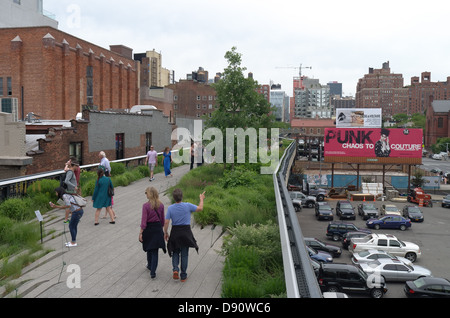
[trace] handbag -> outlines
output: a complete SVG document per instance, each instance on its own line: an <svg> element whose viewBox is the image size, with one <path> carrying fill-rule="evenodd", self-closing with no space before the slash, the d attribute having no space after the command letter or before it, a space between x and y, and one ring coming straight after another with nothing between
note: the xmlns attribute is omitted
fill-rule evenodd
<svg viewBox="0 0 450 318"><path fill-rule="evenodd" d="M110 181L108 188L108 196L112 197L113 195L114 197L114 188L113 188L111 180Z"/></svg>

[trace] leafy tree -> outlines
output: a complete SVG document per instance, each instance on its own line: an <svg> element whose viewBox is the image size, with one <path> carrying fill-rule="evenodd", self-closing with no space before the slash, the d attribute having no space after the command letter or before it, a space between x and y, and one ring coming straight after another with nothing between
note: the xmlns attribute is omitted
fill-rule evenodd
<svg viewBox="0 0 450 318"><path fill-rule="evenodd" d="M212 128L216 128L221 130L223 136L226 136L226 129L231 128L236 129L240 128L244 129L253 128L257 130L260 128L271 128L275 117L271 114L274 110L262 94L257 92L258 82L250 78L245 78L243 73L247 69L241 66L242 56L236 51L236 47L232 47L231 51L226 52L225 57L228 61L228 65L224 70L222 78L218 83L214 84L217 93L218 107L207 120L205 124L205 129ZM223 155L226 156L226 143L224 143ZM224 166L226 166L226 159L224 158ZM234 169L234 162L232 166Z"/></svg>

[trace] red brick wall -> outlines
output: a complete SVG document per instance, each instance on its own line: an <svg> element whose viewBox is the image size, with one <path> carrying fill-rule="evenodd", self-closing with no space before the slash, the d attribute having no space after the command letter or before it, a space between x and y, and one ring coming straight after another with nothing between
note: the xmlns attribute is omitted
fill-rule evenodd
<svg viewBox="0 0 450 318"><path fill-rule="evenodd" d="M86 86L86 67L89 65L93 67L94 106L98 106L98 110L128 108L139 103L138 75L139 64L133 60L50 27L33 27L31 28L10 28L0 29L0 75L6 84L6 77L11 77L13 86L13 97L18 98L21 106L21 87L24 87L24 114L32 112L41 116L45 119L74 119L77 113L81 111L82 105L87 105ZM18 35L22 41L10 42ZM19 119L23 115L19 109ZM52 37L44 38L48 33Z"/></svg>

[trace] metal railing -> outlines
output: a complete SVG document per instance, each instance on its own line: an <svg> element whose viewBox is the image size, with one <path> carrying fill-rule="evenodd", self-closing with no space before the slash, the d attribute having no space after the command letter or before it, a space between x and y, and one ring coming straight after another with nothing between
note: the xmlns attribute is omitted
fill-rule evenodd
<svg viewBox="0 0 450 318"><path fill-rule="evenodd" d="M287 295L288 298L322 298L322 294L319 287L304 241L303 235L287 188L287 181L292 164L295 157L295 148L296 144L294 141L286 150L273 176L275 196L278 214L278 218L285 276Z"/></svg>
<svg viewBox="0 0 450 318"><path fill-rule="evenodd" d="M66 172L63 170L55 170L49 172L34 174L16 178L4 179L0 180L0 202L11 197L16 197L25 195L28 187L34 182L44 179L55 179L59 180L62 175ZM140 165L145 159L147 155L142 155L144 156L139 156L112 161L110 162L117 163L125 163L126 167L130 162L137 161ZM93 169L99 166L99 163L80 166L80 169L89 170ZM162 155L162 152L157 155L159 156ZM179 151L176 150L172 152Z"/></svg>

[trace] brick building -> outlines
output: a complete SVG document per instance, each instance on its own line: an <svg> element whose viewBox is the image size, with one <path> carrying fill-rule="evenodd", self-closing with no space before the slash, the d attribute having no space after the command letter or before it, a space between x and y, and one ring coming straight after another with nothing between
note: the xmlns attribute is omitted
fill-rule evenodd
<svg viewBox="0 0 450 318"><path fill-rule="evenodd" d="M180 80L179 82L167 86L166 88L173 90L173 110L175 119L178 117L182 118L199 119L203 116L210 116L216 110L217 96L216 90L212 86L207 83L200 82L193 80Z"/></svg>
<svg viewBox="0 0 450 318"><path fill-rule="evenodd" d="M150 145L154 145L156 151L162 152L166 146L172 147L171 134L174 127L160 109L142 114L134 114L123 112L100 111L84 110L82 119L72 119L70 127L61 126L49 128L44 138L38 139L38 146L36 150L28 151L27 155L33 159L32 163L27 168L27 174L33 174L48 171L63 169L65 163L71 155L76 157L81 165L95 164L99 162L98 153L104 150L109 160L116 160L144 156L149 149Z"/></svg>
<svg viewBox="0 0 450 318"><path fill-rule="evenodd" d="M51 27L25 27L23 28L6 28L0 29L0 92L0 98L16 99L18 107L18 119L24 119L27 114L32 112L46 119L74 119L82 110L83 104L99 110L116 109L125 109L139 103L139 62L132 60L132 50L123 46L113 46L108 50L58 30Z"/></svg>
<svg viewBox="0 0 450 318"><path fill-rule="evenodd" d="M431 72L422 72L420 80L418 76L412 77L411 80L411 85L409 86L410 96L410 101L408 113L410 114L419 113L423 114L425 110L429 108L430 100L450 100L450 78L449 76L445 82L431 82Z"/></svg>
<svg viewBox="0 0 450 318"><path fill-rule="evenodd" d="M450 100L435 100L431 97L429 97L428 107L426 110L426 126L424 140L425 138L425 146L428 148L435 144L438 138L446 137L450 137Z"/></svg>
<svg viewBox="0 0 450 318"><path fill-rule="evenodd" d="M403 75L392 73L388 62L384 62L381 69L377 69L369 68L369 73L358 81L356 92L356 108L381 108L383 117L390 117L396 113L408 113L409 97L409 90L403 86Z"/></svg>

